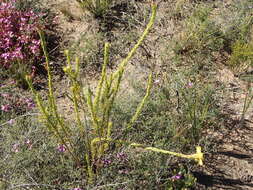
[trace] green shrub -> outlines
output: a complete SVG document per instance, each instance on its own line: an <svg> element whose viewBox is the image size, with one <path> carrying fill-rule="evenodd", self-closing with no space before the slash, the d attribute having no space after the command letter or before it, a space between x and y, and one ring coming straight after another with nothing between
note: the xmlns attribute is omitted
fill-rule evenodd
<svg viewBox="0 0 253 190"><path fill-rule="evenodd" d="M80 168L75 168L75 162L66 156L65 152L60 151L58 142L53 139L50 134L37 120L36 116L27 114L26 116L16 118L14 123L9 123L6 125L0 127L1 138L0 139L0 186L1 190L14 189L24 189L28 188L33 189L47 190L60 188L61 189L69 189L79 185L76 182L84 177L84 171Z"/></svg>
<svg viewBox="0 0 253 190"><path fill-rule="evenodd" d="M230 59L230 63L232 67L242 72L243 70L247 70L248 67L253 66L253 46L252 42L250 43L246 43L239 40L232 45L232 53Z"/></svg>
<svg viewBox="0 0 253 190"><path fill-rule="evenodd" d="M182 190L184 189L193 188L195 186L196 182L197 179L193 176L187 168L182 166L178 166L177 168L173 169L171 173L172 173L168 181L168 189L166 190L171 190L178 189Z"/></svg>
<svg viewBox="0 0 253 190"><path fill-rule="evenodd" d="M39 9L36 1L29 4L29 0L23 1L14 1L0 2L0 63L0 70L1 74L0 79L12 78L15 79L18 85L23 88L27 88L28 86L25 77L28 73L33 77L38 73L42 74L44 70L42 54L40 43L40 38L38 34L38 30L49 31L55 31L55 25L57 25L53 22L53 18L49 18L48 14L45 13L45 10ZM50 38L54 35L50 34Z"/></svg>
<svg viewBox="0 0 253 190"><path fill-rule="evenodd" d="M58 150L67 152L77 167L84 168L88 184L94 184L99 178L100 171L104 166L105 163L103 159L109 149L111 144L117 144L117 146L127 145L129 147L136 147L146 151L150 151L162 154L172 155L197 161L201 165L203 165L203 154L200 147L196 147L196 154L187 155L157 148L137 143L130 142L127 140L114 138L113 134L114 128L114 116L112 110L122 82L125 69L129 61L133 56L149 32L154 22L157 6L154 2L152 5L152 14L149 23L141 36L135 45L128 54L126 58L121 62L116 70L111 73L107 73L107 66L109 62L109 49L110 45L106 42L104 50L104 65L103 63L101 78L98 83L94 93L90 87L84 88L79 78L79 60L76 59L75 69L71 64L71 59L68 51L66 51L67 65L64 70L69 79L71 84L70 91L70 98L74 104L75 120L75 130L69 124L60 114L57 108L57 105L53 90L52 79L45 42L42 34L40 32L42 46L46 59L46 65L48 72L48 84L49 88L48 97L48 101L46 104L33 87L29 75L27 78L30 87L35 96L39 109L42 114L41 119L53 136L61 145ZM139 117L150 95L153 81L151 74L148 79L148 85L144 96L135 109L136 110L129 119L123 130L128 131L132 129ZM76 145L76 141L74 137L75 131L78 131L79 139L82 142L80 146Z"/></svg>
<svg viewBox="0 0 253 190"><path fill-rule="evenodd" d="M178 54L188 54L186 55L202 53L206 55L210 53L212 51L217 51L223 47L223 43L224 41L223 37L223 33L220 31L219 26L216 25L215 22L210 19L210 14L212 10L211 8L207 6L200 5L196 8L195 8L191 16L184 21L183 24L184 29L179 35L174 47L174 52Z"/></svg>
<svg viewBox="0 0 253 190"><path fill-rule="evenodd" d="M90 12L97 18L103 17L108 11L113 2L113 0L76 0L81 6L82 7L85 9L86 9Z"/></svg>
<svg viewBox="0 0 253 190"><path fill-rule="evenodd" d="M251 38L251 33L253 21L253 17L251 13L252 7L251 9L252 4L252 0L244 0L246 1L231 2L231 5L226 9L220 9L221 13L221 18L220 16L219 21L221 24L221 29L223 32L227 40L228 40L232 43L229 44L232 44L239 40L243 42L248 42Z"/></svg>
<svg viewBox="0 0 253 190"><path fill-rule="evenodd" d="M62 118L57 109L56 98L55 100L52 84L52 77L49 65L48 54L47 54L44 36L40 32L42 46L46 59L48 74L48 83L49 87L48 98L48 104L44 104L40 95L35 90L33 87L29 75L27 78L29 84L32 91L36 97L36 101L42 114L42 119L47 127L61 144L63 149L66 149L79 168L83 164L86 169L89 183L93 183L99 170L99 167L95 167L95 163L102 157L108 148L110 142L114 140L111 137L112 129L113 125L111 117L112 117L111 112L115 99L119 91L120 86L125 69L125 67L149 32L154 22L156 11L156 5L153 3L152 10L152 15L150 21L142 35L136 44L132 49L127 56L121 63L116 71L108 75L106 70L109 60L109 44L105 43L104 56L104 62L102 70L101 78L97 86L95 97L93 97L93 93L90 88L84 89L79 80L79 60L76 58L76 69L72 68L70 55L68 51L66 51L67 61L67 66L63 69L71 82L71 86L70 90L71 96L71 100L73 101L75 114L76 124L83 139L84 143L83 145L84 149L84 158L77 154L75 146L72 137L72 130L64 119ZM146 100L149 95L152 82L152 75L150 75L148 83L147 91L145 96L137 108L128 126L129 129L137 118L146 101ZM84 121L82 120L88 111L90 115L90 119Z"/></svg>

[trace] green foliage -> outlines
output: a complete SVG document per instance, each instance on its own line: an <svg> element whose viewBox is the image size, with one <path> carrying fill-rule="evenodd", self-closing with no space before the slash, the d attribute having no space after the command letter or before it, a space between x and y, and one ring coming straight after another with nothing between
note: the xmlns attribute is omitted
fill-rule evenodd
<svg viewBox="0 0 253 190"><path fill-rule="evenodd" d="M48 54L46 50L46 46L44 36L40 32L42 46L46 59L46 65L48 73L48 84L49 88L48 97L49 101L47 105L44 104L40 95L33 88L30 78L28 76L27 78L30 88L36 97L36 101L41 112L46 126L54 135L62 145L64 145L72 158L80 168L83 161L87 172L89 183L93 183L96 177L99 167L94 168L94 163L102 157L108 148L108 142L114 141L111 138L111 133L113 125L111 121L111 111L116 97L119 91L119 89L126 66L148 33L154 22L156 11L156 5L153 3L152 10L152 15L150 21L142 35L136 44L132 49L127 56L121 63L116 71L108 75L106 70L109 60L109 44L105 43L104 54L104 62L102 70L101 78L97 86L95 97L89 87L86 92L79 80L79 60L76 58L76 69L72 68L70 55L66 50L67 65L64 70L71 82L71 86L70 88L72 101L74 105L76 124L82 137L84 138L84 148L86 150L84 153L85 162L77 155L74 143L72 137L72 130L64 119L60 115L57 108L56 100L53 93L52 76L49 65ZM134 123L141 111L150 92L152 77L150 76L146 95L140 104L130 123L129 128L133 122ZM88 107L88 111L90 115L90 122L88 121L83 122L81 119L86 113L86 107Z"/></svg>
<svg viewBox="0 0 253 190"><path fill-rule="evenodd" d="M253 93L252 95L253 89L251 85L251 81L248 81L247 86L246 93L245 91L246 95L244 101L242 113L241 118L241 124L242 124L245 118L245 115L248 110L250 107L253 101ZM252 80L252 75L251 78Z"/></svg>
<svg viewBox="0 0 253 190"><path fill-rule="evenodd" d="M180 150L185 146L189 148L189 145L195 145L201 137L201 131L206 127L212 124L216 115L216 105L215 92L212 85L208 85L200 80L197 80L197 76L192 76L192 72L179 70L174 74L169 74L161 80L159 86L154 85L153 89L147 104L133 127L139 132L138 135L131 133L125 138L129 138L134 142L139 142L145 144L152 144L156 147L162 147L166 149ZM132 110L137 106L137 103L144 93L140 85L136 85L134 94L121 96L117 102L113 111L116 119L115 123L121 126L123 122L127 123L133 112ZM141 132L145 130L145 134Z"/></svg>
<svg viewBox="0 0 253 190"><path fill-rule="evenodd" d="M93 34L92 36L92 40L91 37L87 32L81 34L79 39L71 44L71 48L69 49L70 55L70 56L74 57L78 56L80 59L80 69L86 71L94 70L94 66L97 70L97 68L101 69L102 67L101 61L103 58L103 38L101 34L102 33Z"/></svg>
<svg viewBox="0 0 253 190"><path fill-rule="evenodd" d="M109 9L112 4L113 0L76 0L81 6L82 7L90 12L96 17L102 17L107 13Z"/></svg>
<svg viewBox="0 0 253 190"><path fill-rule="evenodd" d="M223 35L219 28L215 23L215 22L210 19L210 14L212 10L211 8L207 6L199 5L198 7L194 9L192 15L184 21L183 26L185 30L179 34L179 38L174 48L174 52L178 54L188 54L186 55L201 53L206 55L212 51L216 51L222 48L224 39L223 40Z"/></svg>
<svg viewBox="0 0 253 190"><path fill-rule="evenodd" d="M252 42L250 43L246 43L239 40L232 45L232 53L230 59L230 64L234 67L239 67L243 65L245 63L247 63L248 66L252 66L253 64L253 46Z"/></svg>
<svg viewBox="0 0 253 190"><path fill-rule="evenodd" d="M70 189L77 184L76 180L81 180L84 176L84 172L81 168L73 169L76 164L63 153L57 150L57 143L45 129L37 120L37 118L32 115L27 115L27 116L16 118L14 123L1 126L0 131L1 135L0 142L0 185L3 184L1 190L5 190L13 188L18 189L26 189L24 188L47 190L58 188L65 189Z"/></svg>
<svg viewBox="0 0 253 190"><path fill-rule="evenodd" d="M182 166L178 166L177 168L173 169L172 174L168 181L168 189L166 190L186 190L195 186L196 180L196 179L190 172L187 168Z"/></svg>
<svg viewBox="0 0 253 190"><path fill-rule="evenodd" d="M64 70L70 81L70 90L68 95L74 106L74 118L65 119L60 113L52 82L52 74L48 64L48 57L45 43L43 46L46 57L49 85L49 93L47 97L42 97L35 91L37 102L40 112L39 119L47 127L47 131L35 118L31 120L26 116L12 125L7 121L15 116L8 112L0 112L1 122L6 128L0 128L1 137L0 142L1 157L0 166L0 189L18 188L43 189L73 189L77 187L84 189L164 189L172 188L176 189L193 188L196 180L191 174L187 167L173 167L182 160L170 155L186 158L200 162L203 158L203 153L198 149L197 154L185 155L194 151L193 146L202 145L200 141L203 129L214 125L215 111L217 102L214 98L216 92L210 81L200 77L201 73L206 76L207 72L203 73L196 68L189 72L191 66L195 67L193 61L186 67L180 62L176 63L166 58L166 71L161 71L163 76L157 75L155 84L150 74L147 86L142 80L136 80L137 76L133 80L138 83L133 91L130 86L123 86L132 94L120 93L126 66L146 35L143 35L129 55L114 72L107 69L113 54L117 55L122 50L116 46L106 43L103 52L101 47L103 40L95 38L90 39L86 36L82 40L89 41L84 48L84 54L88 54L86 61L92 64L100 62L91 55L94 50L104 56L104 60L101 77L95 89L91 86L85 87L80 78L81 66L78 59L72 60L73 54L66 51L67 65ZM201 10L202 2L196 11L184 13L192 17L182 21L187 28L189 39L180 41L176 53L186 53L190 57L194 57L203 64L200 60L222 47L222 35L218 32L221 37L221 41L213 38L216 34L207 34L210 30L218 31L217 26L212 22L210 17L212 9L208 8ZM17 142L21 148L18 152L12 152L13 147ZM132 39L136 39L136 32L128 32ZM33 144L32 150L26 142L28 138ZM66 152L58 152L57 144ZM152 54L153 49L147 46L147 50ZM177 175L183 176L179 180L175 180ZM174 65L172 72L167 68ZM143 61L143 65L151 60ZM5 99L0 99L5 104ZM159 57L155 57L160 63ZM115 54L114 49L118 49ZM190 165L188 161L185 165ZM175 153L184 152L185 154Z"/></svg>
<svg viewBox="0 0 253 190"><path fill-rule="evenodd" d="M249 18L244 20L243 20L240 27L240 32L239 30L237 35L237 40L233 40L233 42L231 46L231 55L229 61L230 66L236 71L239 72L244 72L248 70L248 68L252 67L253 65L253 53L252 28L252 17Z"/></svg>
<svg viewBox="0 0 253 190"><path fill-rule="evenodd" d="M221 9L221 18L219 18L219 19L221 23L221 28L225 35L227 40L229 40L232 44L239 40L243 42L248 42L251 37L251 31L253 22L253 18L251 10L252 2L251 0L247 0L245 1L241 1L235 2L237 1L232 1L230 6L226 9Z"/></svg>
<svg viewBox="0 0 253 190"><path fill-rule="evenodd" d="M186 85L186 89L181 88L178 92L179 92L179 110L181 110L183 115L185 116L185 121L189 124L188 133L189 137L187 138L198 141L201 130L209 119L211 112L210 108L215 105L214 104L213 100L212 95L213 92L209 86L200 86L202 85L198 83L194 84L190 82Z"/></svg>
<svg viewBox="0 0 253 190"><path fill-rule="evenodd" d="M246 113L253 101L252 88L251 84L253 80L253 77L251 72L247 73L248 68L252 68L253 64L253 46L252 39L249 43L245 43L239 40L233 44L232 49L232 53L230 59L230 63L233 69L238 72L241 72L238 76L240 79L247 82L247 88L246 86L245 96L242 113L241 118L241 125L244 120L246 118L244 118Z"/></svg>

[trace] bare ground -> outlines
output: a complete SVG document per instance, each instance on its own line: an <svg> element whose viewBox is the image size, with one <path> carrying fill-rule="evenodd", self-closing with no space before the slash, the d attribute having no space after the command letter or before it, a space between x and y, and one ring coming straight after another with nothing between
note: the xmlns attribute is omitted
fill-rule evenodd
<svg viewBox="0 0 253 190"><path fill-rule="evenodd" d="M199 184L198 189L208 189L212 190L221 189L248 190L253 189L253 106L249 107L245 115L245 119L241 120L246 90L246 83L235 77L231 71L227 69L221 69L218 80L223 83L227 89L228 93L227 99L222 106L223 112L224 126L218 130L212 132L208 135L213 137L217 146L217 150L212 153L207 153L205 157L205 166L197 171L196 170L195 175L198 179Z"/></svg>

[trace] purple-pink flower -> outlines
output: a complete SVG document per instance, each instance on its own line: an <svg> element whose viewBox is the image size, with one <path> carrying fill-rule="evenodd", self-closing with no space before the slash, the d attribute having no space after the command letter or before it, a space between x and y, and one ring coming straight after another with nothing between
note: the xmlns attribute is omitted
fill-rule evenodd
<svg viewBox="0 0 253 190"><path fill-rule="evenodd" d="M154 81L155 86L156 85L160 83L160 81L161 80L157 79L155 80Z"/></svg>
<svg viewBox="0 0 253 190"><path fill-rule="evenodd" d="M173 176L170 178L173 180L178 180L182 178L182 176L178 174Z"/></svg>
<svg viewBox="0 0 253 190"><path fill-rule="evenodd" d="M1 108L2 111L7 112L11 110L11 106L8 104L4 105L2 105Z"/></svg>
<svg viewBox="0 0 253 190"><path fill-rule="evenodd" d="M14 120L14 119L10 119L8 122L8 124L12 125L12 123L13 125L15 121Z"/></svg>
<svg viewBox="0 0 253 190"><path fill-rule="evenodd" d="M15 143L12 147L12 151L16 153L20 151L20 144L19 143Z"/></svg>
<svg viewBox="0 0 253 190"><path fill-rule="evenodd" d="M105 167L109 166L112 162L110 159L105 159L107 158L103 159L102 158L102 162Z"/></svg>
<svg viewBox="0 0 253 190"><path fill-rule="evenodd" d="M124 161L122 162L127 161L128 161L127 154L122 152L120 152L116 154L116 156L119 161Z"/></svg>
<svg viewBox="0 0 253 190"><path fill-rule="evenodd" d="M26 99L25 100L25 101L27 105L28 108L31 109L35 107L35 104L32 99L28 98Z"/></svg>
<svg viewBox="0 0 253 190"><path fill-rule="evenodd" d="M127 169L122 169L117 172L120 174L128 174L129 172L129 170Z"/></svg>
<svg viewBox="0 0 253 190"><path fill-rule="evenodd" d="M6 93L1 94L1 96L5 98L6 98L10 97L10 95Z"/></svg>
<svg viewBox="0 0 253 190"><path fill-rule="evenodd" d="M15 6L14 7L15 0L12 0L5 3L1 2L0 5L0 64L5 67L8 68L12 63L16 61L20 61L25 64L34 59L34 58L39 56L40 48L40 41L38 33L38 28L41 28L42 26L40 23L40 18L43 14L35 14L32 10L24 11L17 10Z"/></svg>
<svg viewBox="0 0 253 190"><path fill-rule="evenodd" d="M29 150L33 149L32 148L32 143L28 138L27 140L26 138L25 143L28 147Z"/></svg>
<svg viewBox="0 0 253 190"><path fill-rule="evenodd" d="M71 190L83 190L80 188L74 188Z"/></svg>
<svg viewBox="0 0 253 190"><path fill-rule="evenodd" d="M192 88L194 84L192 82L188 82L187 86L188 88Z"/></svg>
<svg viewBox="0 0 253 190"><path fill-rule="evenodd" d="M57 150L60 152L65 152L66 151L66 147L62 144L60 144L59 146L58 144Z"/></svg>

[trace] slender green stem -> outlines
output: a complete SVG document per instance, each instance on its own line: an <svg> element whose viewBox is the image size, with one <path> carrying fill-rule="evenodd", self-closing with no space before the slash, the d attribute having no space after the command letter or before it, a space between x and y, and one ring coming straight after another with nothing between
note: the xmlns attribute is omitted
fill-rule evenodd
<svg viewBox="0 0 253 190"><path fill-rule="evenodd" d="M150 95L152 84L152 74L149 75L147 90L146 89L146 93L144 97L141 102L137 108L135 113L130 122L129 123L127 128L131 128L132 126L139 116L147 100Z"/></svg>

